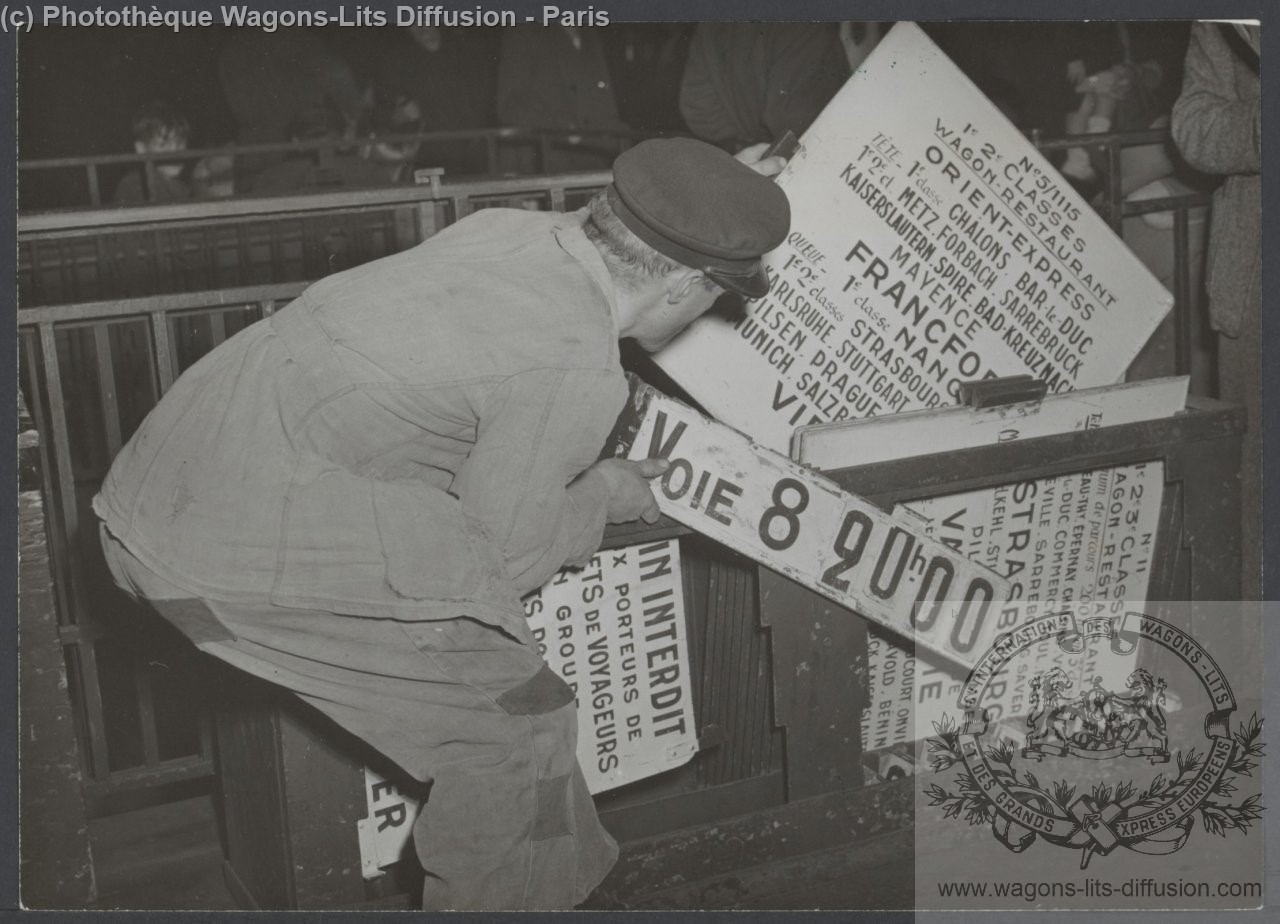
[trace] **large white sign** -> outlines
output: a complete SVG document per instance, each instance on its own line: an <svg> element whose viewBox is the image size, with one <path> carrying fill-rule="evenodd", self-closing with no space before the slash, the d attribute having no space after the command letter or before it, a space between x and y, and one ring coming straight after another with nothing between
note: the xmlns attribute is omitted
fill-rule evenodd
<svg viewBox="0 0 1280 924"><path fill-rule="evenodd" d="M631 459L663 458L671 464L654 486L663 513L930 650L969 667L993 641L995 616L1010 593L1010 585L987 567L973 563L961 553L929 537L908 519L896 518L810 470L642 384L632 394L633 429L628 446Z"/></svg>
<svg viewBox="0 0 1280 924"><path fill-rule="evenodd" d="M960 381L1027 373L1047 381L1051 392L1116 383L1172 304L1172 297L1061 176L914 24L897 24L804 135L800 150L779 178L793 206L789 239L766 259L772 290L732 321L708 314L656 357L663 369L715 417L749 434L761 444L784 452L797 425L883 415L953 404Z"/></svg>
<svg viewBox="0 0 1280 924"><path fill-rule="evenodd" d="M600 793L686 764L697 752L697 738L691 690L683 587L678 544L672 540L598 552L581 570L564 570L524 600L526 614L540 653L551 668L575 690L578 709L578 759L590 793ZM403 856L421 803L370 768L365 768L367 815L357 823L364 878L374 878Z"/></svg>
<svg viewBox="0 0 1280 924"><path fill-rule="evenodd" d="M599 552L582 571L565 570L524 602L539 650L551 668L576 691L579 721L578 757L590 792L597 793L683 765L697 752L697 738L691 692L684 601L678 546L673 540Z"/></svg>

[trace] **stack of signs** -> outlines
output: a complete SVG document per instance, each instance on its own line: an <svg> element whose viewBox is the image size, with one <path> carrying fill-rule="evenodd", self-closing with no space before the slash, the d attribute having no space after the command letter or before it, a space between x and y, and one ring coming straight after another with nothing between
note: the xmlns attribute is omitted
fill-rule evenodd
<svg viewBox="0 0 1280 924"><path fill-rule="evenodd" d="M917 516L932 537L1005 576L1013 585L1011 604L996 625L1002 630L1047 614L1046 602L1064 606L1103 601L1143 601L1146 595L1164 482L1162 463L1152 462L1043 478L900 505L895 514ZM823 467L839 467L883 461L903 455L897 451L940 452L1161 418L1184 408L1188 380L1179 377L1054 396L1040 402L977 411L964 408L908 413L896 417L800 428L793 444L798 460ZM868 651L870 706L863 715L862 739L868 752L890 748L932 734L933 722L956 713L956 699L965 677L945 662L873 628ZM1025 671L991 687L993 695L984 703L993 722L1025 716L1031 707L1029 685L1035 673L1061 668L1078 694L1099 672L1096 646L1070 655L1054 643L1041 643Z"/></svg>
<svg viewBox="0 0 1280 924"><path fill-rule="evenodd" d="M524 601L531 630L548 665L576 691L578 711L578 759L590 792L599 793L681 766L697 752L697 738L690 681L683 588L678 546L673 540L598 552L582 570L564 570ZM365 768L367 817L357 822L364 878L373 878L402 857L421 803L370 768Z"/></svg>
<svg viewBox="0 0 1280 924"><path fill-rule="evenodd" d="M798 426L894 415L955 404L962 381L1025 374L1044 380L1053 394L1116 383L1171 307L1172 297L1062 177L915 25L898 23L808 130L780 180L793 206L789 240L765 259L772 289L733 320L708 314L656 357L660 366L712 415L768 447L784 451ZM934 538L1011 578L1021 597L1145 598L1147 568L1124 542L1152 541L1163 475L1154 464L1015 486L896 511L919 514ZM916 690L943 697L949 682L917 676L935 665L906 660L901 637L881 633L871 656L886 688L914 681ZM1047 541L1054 556L1059 517L1066 517L1067 538L1055 584L1011 556L1025 542ZM916 720L895 704L887 735L872 732L871 740L902 741ZM1122 503L1125 534L1102 542L1114 503ZM1033 504L1048 524L1024 535L1017 528ZM860 464L863 457L825 458L801 457L820 467ZM1056 427L1101 426L1103 418L1068 416ZM1182 408L1175 395L1147 414L1155 418ZM934 432L917 431L921 451L938 451ZM1106 425L1143 418L1106 415Z"/></svg>
<svg viewBox="0 0 1280 924"><path fill-rule="evenodd" d="M804 134L799 151L778 179L792 205L792 228L788 240L766 259L772 290L733 322L708 314L657 356L660 366L712 415L767 446L784 452L797 425L884 415L954 404L961 381L1028 373L1047 382L1051 392L1116 383L1172 305L1172 297L1061 176L915 25L898 23Z"/></svg>

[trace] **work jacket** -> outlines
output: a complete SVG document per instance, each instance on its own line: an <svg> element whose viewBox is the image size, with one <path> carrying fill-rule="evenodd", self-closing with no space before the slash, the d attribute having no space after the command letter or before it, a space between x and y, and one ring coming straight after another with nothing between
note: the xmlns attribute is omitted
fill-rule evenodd
<svg viewBox="0 0 1280 924"><path fill-rule="evenodd" d="M252 325L207 355L179 378L117 457L93 506L108 528L135 556L165 579L197 596L415 620L467 615L500 626L524 619L519 597L544 583L560 566L584 561L597 549L606 519L607 491L601 475L583 472L597 456L627 396L618 355L614 292L605 264L581 229L582 216L492 209L478 212L413 249L325 278L267 320Z"/></svg>

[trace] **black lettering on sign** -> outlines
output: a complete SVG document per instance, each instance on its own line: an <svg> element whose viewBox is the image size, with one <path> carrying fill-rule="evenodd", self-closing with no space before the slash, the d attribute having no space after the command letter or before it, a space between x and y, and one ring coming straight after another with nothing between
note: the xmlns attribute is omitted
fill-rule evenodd
<svg viewBox="0 0 1280 924"><path fill-rule="evenodd" d="M676 500L683 496L688 490L693 480L693 472L691 463L684 459L671 460L670 466L663 476L661 483L662 490L669 499ZM679 474L679 488L672 485L677 480Z"/></svg>
<svg viewBox="0 0 1280 924"><path fill-rule="evenodd" d="M981 635L981 630L994 599L994 590L991 584L983 578L979 577L972 580L968 589L965 600L953 626L950 638L952 648L962 654L966 654L972 650ZM969 618L974 602L980 599L980 606L967 639L961 637L962 630Z"/></svg>
<svg viewBox="0 0 1280 924"><path fill-rule="evenodd" d="M779 551L790 547L794 542L799 532L798 514L807 507L809 500L808 488L796 478L784 477L776 483L772 493L773 506L766 509L759 522L758 533L763 543L772 550ZM773 537L772 532L773 521L781 519L787 524L787 531L782 537ZM786 493L789 489L795 492L796 498L794 505L786 505Z"/></svg>
<svg viewBox="0 0 1280 924"><path fill-rule="evenodd" d="M719 477L706 506L705 514L725 525L731 525L732 521L726 512L721 512L721 508L728 510L732 509L734 497L742 496L743 490L740 486Z"/></svg>
<svg viewBox="0 0 1280 924"><path fill-rule="evenodd" d="M651 438L648 457L668 459L676 444L686 429L686 424L683 420L677 422L670 437L664 443L664 435L668 418L666 412L659 410L655 417L654 429Z"/></svg>
<svg viewBox="0 0 1280 924"><path fill-rule="evenodd" d="M670 548L666 542L660 542L641 548L640 555L641 581L653 580L673 573L671 568L672 558Z"/></svg>
<svg viewBox="0 0 1280 924"><path fill-rule="evenodd" d="M871 592L882 599L890 599L895 594L916 542L915 538L900 527L894 525L881 548L880 554L872 574L870 588ZM891 579L887 586L881 583L885 568L900 535L905 540Z"/></svg>
<svg viewBox="0 0 1280 924"><path fill-rule="evenodd" d="M865 512L857 510L848 510L845 516L834 543L834 549L840 560L824 571L821 579L824 584L843 592L848 592L849 581L839 576L858 564L864 551L873 527L870 518ZM848 540L855 526L859 529L856 542L850 547Z"/></svg>
<svg viewBox="0 0 1280 924"><path fill-rule="evenodd" d="M954 576L954 569L950 562L941 556L935 556L929 563L925 571L920 589L911 613L911 620L913 627L920 631L927 631L932 627L938 615L942 601L946 599L947 594ZM932 602L927 617L921 620L920 613L922 608L931 596Z"/></svg>
<svg viewBox="0 0 1280 924"><path fill-rule="evenodd" d="M375 815L378 819L377 831L382 831L390 827L399 827L407 820L407 806L401 802L390 806L376 810Z"/></svg>

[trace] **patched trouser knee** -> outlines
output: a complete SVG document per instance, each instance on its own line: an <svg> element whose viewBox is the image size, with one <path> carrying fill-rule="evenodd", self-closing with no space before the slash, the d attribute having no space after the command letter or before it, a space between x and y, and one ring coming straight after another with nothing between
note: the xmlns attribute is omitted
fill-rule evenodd
<svg viewBox="0 0 1280 924"><path fill-rule="evenodd" d="M496 699L497 704L508 716L528 718L532 737L533 757L537 775L534 816L530 838L536 842L571 834L569 791L573 768L576 764L577 721L573 690L545 664L531 678L505 692Z"/></svg>
<svg viewBox="0 0 1280 924"><path fill-rule="evenodd" d="M601 827L576 759L577 721L574 692L528 647L469 621L407 628L424 656L449 669L451 675L478 695L454 732L455 742L470 742L438 753L425 766L432 779L431 793L415 828L415 847L428 875L424 888L424 909L564 909L581 902L605 875L616 857L616 845Z"/></svg>

